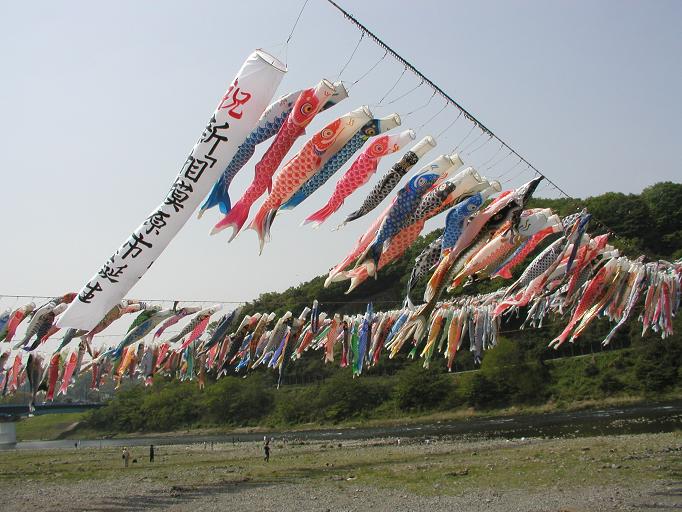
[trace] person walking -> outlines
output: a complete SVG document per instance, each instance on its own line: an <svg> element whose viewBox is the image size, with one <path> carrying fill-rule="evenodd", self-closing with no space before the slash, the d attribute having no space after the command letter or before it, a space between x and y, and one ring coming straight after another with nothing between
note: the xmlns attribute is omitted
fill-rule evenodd
<svg viewBox="0 0 682 512"><path fill-rule="evenodd" d="M124 447L123 449L122 456L124 462L124 466L126 469L129 465L130 455L130 453L127 447Z"/></svg>
<svg viewBox="0 0 682 512"><path fill-rule="evenodd" d="M152 444L150 445L149 454L149 459L150 463L153 463L154 461L154 445Z"/></svg>
<svg viewBox="0 0 682 512"><path fill-rule="evenodd" d="M264 445L264 458L265 462L269 462L270 454L270 449L269 440L266 440L265 444Z"/></svg>

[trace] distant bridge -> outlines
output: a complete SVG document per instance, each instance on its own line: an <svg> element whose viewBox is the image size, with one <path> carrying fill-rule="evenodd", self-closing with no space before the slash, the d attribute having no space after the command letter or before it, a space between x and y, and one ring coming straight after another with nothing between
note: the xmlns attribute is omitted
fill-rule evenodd
<svg viewBox="0 0 682 512"><path fill-rule="evenodd" d="M104 403L86 402L73 403L65 402L63 403L54 403L36 404L33 414L38 415L59 413L80 412L100 408ZM30 412L29 404L2 404L0 407L0 421L15 420L23 416L28 416Z"/></svg>

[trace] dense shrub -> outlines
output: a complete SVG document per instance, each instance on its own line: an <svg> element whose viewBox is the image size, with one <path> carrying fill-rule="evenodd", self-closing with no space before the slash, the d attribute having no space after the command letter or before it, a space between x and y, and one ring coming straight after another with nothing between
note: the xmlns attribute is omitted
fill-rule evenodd
<svg viewBox="0 0 682 512"><path fill-rule="evenodd" d="M599 384L599 389L607 395L613 394L623 390L625 386L624 382L611 372L605 372L601 377Z"/></svg>
<svg viewBox="0 0 682 512"><path fill-rule="evenodd" d="M594 377L598 375L599 373L599 369L595 362L593 357L591 361L586 365L584 371L584 375L587 377Z"/></svg>
<svg viewBox="0 0 682 512"><path fill-rule="evenodd" d="M491 407L503 401L497 390L496 383L488 379L483 373L480 372L475 374L468 389L467 401L469 405L478 408L484 408Z"/></svg>
<svg viewBox="0 0 682 512"><path fill-rule="evenodd" d="M290 389L282 389L277 392L276 397L274 410L271 423L278 424L290 425L308 423L318 420L320 412L317 400L320 389L320 385L313 385L302 388Z"/></svg>
<svg viewBox="0 0 682 512"><path fill-rule="evenodd" d="M140 420L144 426L143 430L161 431L170 430L183 426L190 425L200 417L201 406L199 402L199 391L195 383L189 382L177 382L153 387L150 393L146 393L139 408Z"/></svg>
<svg viewBox="0 0 682 512"><path fill-rule="evenodd" d="M247 378L229 377L224 377L212 385L207 387L200 400L202 408L201 415L205 420L213 423L235 425L243 425L257 422L270 413L274 402L274 392L271 386L266 385L263 374L254 374Z"/></svg>
<svg viewBox="0 0 682 512"><path fill-rule="evenodd" d="M678 372L681 366L682 360L682 343L680 343L679 335L676 335L676 339L657 341L655 340L645 345L635 365L635 369L636 375L646 392L659 392L670 388L679 383L679 379Z"/></svg>
<svg viewBox="0 0 682 512"><path fill-rule="evenodd" d="M390 394L388 388L376 379L352 378L349 372L342 372L324 382L320 389L318 401L323 419L336 422L360 416L365 416L387 399Z"/></svg>
<svg viewBox="0 0 682 512"><path fill-rule="evenodd" d="M518 343L501 338L496 346L486 352L482 363L480 375L475 376L470 389L469 403L477 407L500 405L511 403L534 403L542 401L547 397L546 384L549 380L549 374L547 368L541 362L534 359L534 352L527 351Z"/></svg>
<svg viewBox="0 0 682 512"><path fill-rule="evenodd" d="M239 426L256 424L278 426L326 422L334 423L377 416L395 416L401 412L424 412L457 407L466 404L477 408L486 409L513 404L531 404L551 399L561 402L595 398L627 392L647 392L655 395L682 385L682 318L675 318L675 335L662 341L655 332L639 339L641 326L635 323L623 332L631 338L638 336L629 350L544 362L546 339L531 335L519 340L500 339L497 346L485 352L480 371L451 375L444 371L442 358L432 360L430 370L423 369L419 361L403 360L385 366L390 376L376 377L371 370L361 377L353 379L349 368L339 369L329 365L321 369L331 375L323 381L315 378L321 365L307 354L299 379L313 379L316 384L275 388L276 376L273 372L256 371L246 378L231 376L210 383L201 391L195 382L180 382L174 379L157 377L151 389L138 384L120 390L106 406L91 413L89 422L92 427L105 431L166 431L200 424ZM458 355L458 360L470 362L472 353L465 351Z"/></svg>
<svg viewBox="0 0 682 512"><path fill-rule="evenodd" d="M447 377L442 371L433 368L424 369L420 363L416 362L398 373L395 389L395 398L399 408L406 411L419 411L436 408L443 403L445 399L453 390L452 380Z"/></svg>

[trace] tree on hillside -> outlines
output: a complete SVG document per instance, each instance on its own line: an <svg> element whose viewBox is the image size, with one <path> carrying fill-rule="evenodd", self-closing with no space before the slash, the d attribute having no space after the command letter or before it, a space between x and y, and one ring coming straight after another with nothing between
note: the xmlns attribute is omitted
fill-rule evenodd
<svg viewBox="0 0 682 512"><path fill-rule="evenodd" d="M675 258L682 257L682 183L661 182L644 189L641 196L648 206L655 222L657 236L654 240L654 246L658 254L671 255Z"/></svg>
<svg viewBox="0 0 682 512"><path fill-rule="evenodd" d="M609 192L604 194L586 199L585 203L588 210L595 218L604 223L619 236L627 239L639 250L650 251L656 246L657 234L648 227L656 225L647 204L639 195ZM601 226L595 226L598 230Z"/></svg>

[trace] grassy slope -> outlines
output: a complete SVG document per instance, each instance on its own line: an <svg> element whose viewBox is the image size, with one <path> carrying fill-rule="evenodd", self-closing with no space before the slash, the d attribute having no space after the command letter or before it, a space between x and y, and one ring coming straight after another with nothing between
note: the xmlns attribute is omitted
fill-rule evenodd
<svg viewBox="0 0 682 512"><path fill-rule="evenodd" d="M25 418L18 422L16 428L18 441L33 440L50 440L58 438L63 432L67 430L74 424L82 420L86 413L80 412L73 413L63 413L36 415L30 418Z"/></svg>

